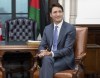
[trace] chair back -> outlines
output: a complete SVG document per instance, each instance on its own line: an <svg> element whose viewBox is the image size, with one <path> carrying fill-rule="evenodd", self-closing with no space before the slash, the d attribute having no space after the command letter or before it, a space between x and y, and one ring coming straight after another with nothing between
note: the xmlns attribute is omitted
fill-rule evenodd
<svg viewBox="0 0 100 78"><path fill-rule="evenodd" d="M24 18L17 18L15 19L11 19L6 21L5 26L5 35L6 39L5 39L7 42L12 41L21 41L34 40L36 39L36 22L30 19Z"/></svg>
<svg viewBox="0 0 100 78"><path fill-rule="evenodd" d="M87 36L88 28L86 27L76 27L76 35L75 48L75 56L76 58L81 57L79 56L87 51L84 50L86 50Z"/></svg>

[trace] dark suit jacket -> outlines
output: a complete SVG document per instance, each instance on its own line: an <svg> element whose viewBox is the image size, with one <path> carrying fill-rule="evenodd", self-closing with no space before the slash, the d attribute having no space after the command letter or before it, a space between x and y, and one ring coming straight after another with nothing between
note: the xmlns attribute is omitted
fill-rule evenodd
<svg viewBox="0 0 100 78"><path fill-rule="evenodd" d="M57 49L58 50L54 52L54 58L60 58L64 57L64 61L66 62L69 67L70 68L74 68L74 57L73 46L75 41L76 31L75 27L72 25L64 21L61 28L59 35ZM55 24L51 24L47 26L46 26L44 30L42 39L40 44L39 49L40 50L48 49L50 52L52 47L53 41L53 32L54 26L53 25Z"/></svg>

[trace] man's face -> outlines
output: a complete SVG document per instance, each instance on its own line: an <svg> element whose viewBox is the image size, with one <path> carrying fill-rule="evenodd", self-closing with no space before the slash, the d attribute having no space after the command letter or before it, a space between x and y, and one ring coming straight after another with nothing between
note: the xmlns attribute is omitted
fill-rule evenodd
<svg viewBox="0 0 100 78"><path fill-rule="evenodd" d="M51 14L50 12L50 17L52 18L53 22L55 22L57 24L62 21L63 17L63 12L61 8L57 7L53 7L52 10Z"/></svg>

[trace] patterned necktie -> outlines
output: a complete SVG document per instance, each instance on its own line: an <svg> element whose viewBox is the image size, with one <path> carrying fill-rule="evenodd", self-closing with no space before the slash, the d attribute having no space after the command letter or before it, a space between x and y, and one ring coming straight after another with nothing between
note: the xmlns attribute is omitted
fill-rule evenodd
<svg viewBox="0 0 100 78"><path fill-rule="evenodd" d="M57 50L57 46L58 34L58 29L57 31L58 26L55 26L55 29L53 35L53 51L56 51Z"/></svg>

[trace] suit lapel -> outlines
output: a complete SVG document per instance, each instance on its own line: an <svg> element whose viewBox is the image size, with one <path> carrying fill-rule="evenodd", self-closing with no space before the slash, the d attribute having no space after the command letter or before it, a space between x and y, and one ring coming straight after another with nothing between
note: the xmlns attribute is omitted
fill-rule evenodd
<svg viewBox="0 0 100 78"><path fill-rule="evenodd" d="M53 42L53 33L54 25L52 23L51 26L49 33L50 41L50 46L52 46Z"/></svg>
<svg viewBox="0 0 100 78"><path fill-rule="evenodd" d="M61 39L62 39L65 34L66 30L66 25L63 24L66 22L63 22L59 35L58 41L58 45ZM51 31L48 31L49 33L50 45L51 47L53 43L53 33L54 25L52 23L51 26L49 30Z"/></svg>
<svg viewBox="0 0 100 78"><path fill-rule="evenodd" d="M64 21L61 28L59 35L58 41L58 45L61 39L62 39L65 34L66 30L66 26L64 25Z"/></svg>

